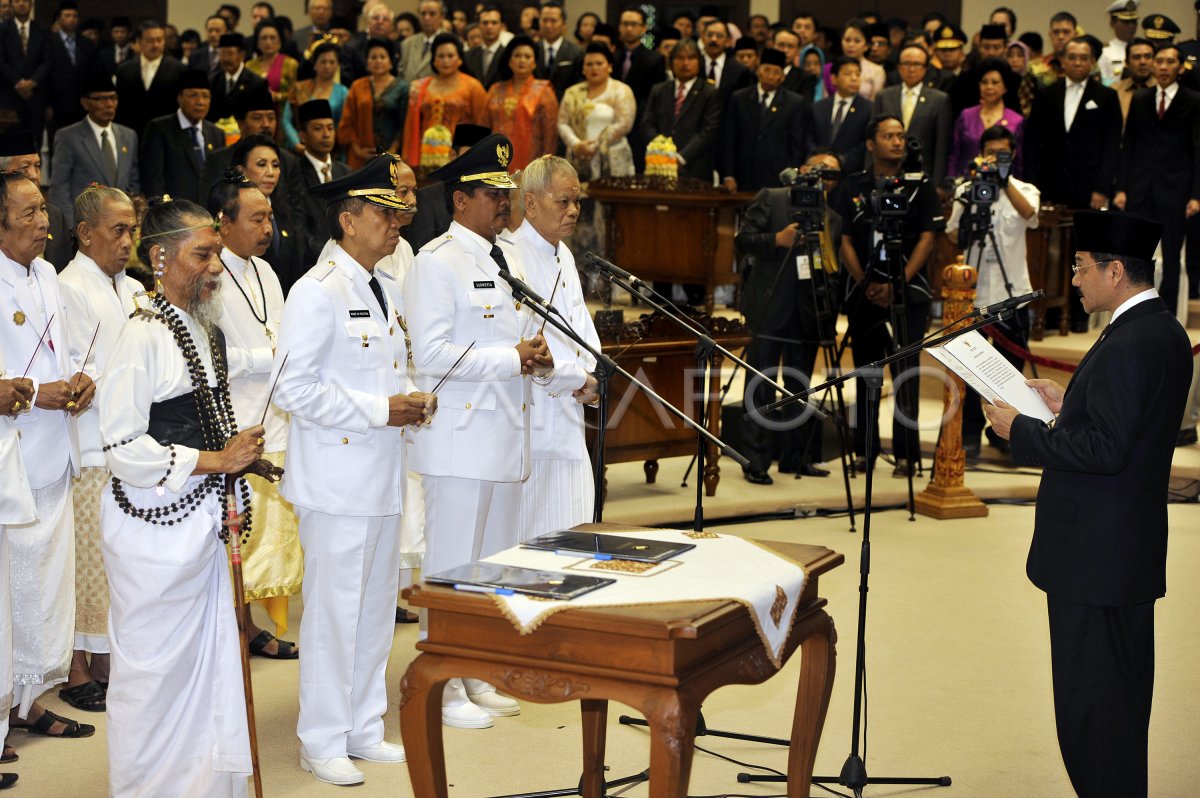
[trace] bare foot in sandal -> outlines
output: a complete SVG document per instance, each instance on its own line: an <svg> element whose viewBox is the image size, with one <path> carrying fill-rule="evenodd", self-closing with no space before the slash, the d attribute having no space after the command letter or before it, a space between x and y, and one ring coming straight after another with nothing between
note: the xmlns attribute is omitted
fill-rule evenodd
<svg viewBox="0 0 1200 798"><path fill-rule="evenodd" d="M62 738L81 738L93 736L96 728L89 724L82 724L51 712L35 702L31 707L27 719L18 718L15 708L10 715L10 730L22 731L43 736Z"/></svg>

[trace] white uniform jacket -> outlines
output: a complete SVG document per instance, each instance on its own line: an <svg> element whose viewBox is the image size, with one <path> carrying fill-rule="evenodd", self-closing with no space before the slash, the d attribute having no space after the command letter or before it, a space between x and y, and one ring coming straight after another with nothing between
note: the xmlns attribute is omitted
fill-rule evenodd
<svg viewBox="0 0 1200 798"><path fill-rule="evenodd" d="M407 354L397 312L401 297L394 280L383 271L374 272L390 306L382 316L369 285L370 274L337 245L326 262L315 266L293 285L285 304L273 371L278 372L284 356L289 356L274 395L274 405L291 414L286 471L280 486L281 495L297 506L341 516L385 516L401 514L405 466L400 427L387 427L389 396L411 392L405 372Z"/></svg>
<svg viewBox="0 0 1200 798"><path fill-rule="evenodd" d="M474 346L438 391L438 409L430 425L415 433L412 468L420 474L502 482L522 482L529 474L529 380L521 375L521 360L515 348L529 313L518 306L490 254L493 244L453 221L447 233L421 247L404 286L404 302L419 390L430 391L474 341ZM498 240L511 274L522 275L517 252L506 241Z"/></svg>

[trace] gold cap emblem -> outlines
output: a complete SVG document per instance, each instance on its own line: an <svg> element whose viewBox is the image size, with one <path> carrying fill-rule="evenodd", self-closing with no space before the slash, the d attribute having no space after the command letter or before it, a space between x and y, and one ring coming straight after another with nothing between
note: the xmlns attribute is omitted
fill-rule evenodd
<svg viewBox="0 0 1200 798"><path fill-rule="evenodd" d="M507 144L498 144L496 147L496 151L497 159L502 168L507 168L508 165L511 158L511 147Z"/></svg>

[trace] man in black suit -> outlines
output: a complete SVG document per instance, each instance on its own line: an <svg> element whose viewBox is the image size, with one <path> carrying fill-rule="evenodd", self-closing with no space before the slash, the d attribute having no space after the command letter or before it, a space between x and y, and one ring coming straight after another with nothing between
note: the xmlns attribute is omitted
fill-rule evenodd
<svg viewBox="0 0 1200 798"><path fill-rule="evenodd" d="M102 66L108 75L115 75L118 67L130 58L137 55L132 49L131 38L133 27L130 18L125 16L114 16L111 21L109 29L109 35L110 43L100 47L99 55Z"/></svg>
<svg viewBox="0 0 1200 798"><path fill-rule="evenodd" d="M677 150L678 176L711 182L716 162L715 144L721 123L721 104L719 91L700 77L700 52L694 40L683 39L672 50L671 61L674 78L654 86L648 98L640 129L642 140L648 143L660 134L672 138Z"/></svg>
<svg viewBox="0 0 1200 798"><path fill-rule="evenodd" d="M141 147L139 165L141 181L147 196L167 194L176 199L186 199L204 205L206 200L200 197L200 180L207 158L226 143L224 133L205 118L211 102L210 86L207 73L199 70L185 70L178 80L177 107L174 113L153 119L147 124Z"/></svg>
<svg viewBox="0 0 1200 798"><path fill-rule="evenodd" d="M1112 321L1081 362L1066 389L1049 380L1029 380L1057 417L1053 428L1006 405L985 409L999 435L1010 438L1015 465L1042 467L1034 531L1026 568L1030 580L1047 594L1056 728L1061 752L1072 785L1080 796L1146 796L1148 792L1148 734L1154 682L1154 604L1164 594L1168 532L1167 491L1175 438L1185 409L1192 368L1189 339L1168 306L1155 294L1153 254L1164 227L1156 222L1131 215L1085 211L1075 214L1076 272L1073 281L1088 312L1112 311Z"/></svg>
<svg viewBox="0 0 1200 798"><path fill-rule="evenodd" d="M242 139L255 135L264 135L275 141L278 127L274 103L268 85L264 82L238 94L232 102L232 114L238 125L239 135ZM214 150L206 159L200 182L200 196L206 200L212 188L230 167L233 159L233 146ZM291 204L292 194L292 181L298 179L299 163L296 155L280 147L280 173L278 185L272 197L284 198L285 204Z"/></svg>
<svg viewBox="0 0 1200 798"><path fill-rule="evenodd" d="M303 226L303 262L308 268L314 264L328 238L325 220L325 203L314 196L312 189L351 173L345 164L332 159L331 154L336 144L336 127L328 100L319 99L306 102L297 109L299 139L305 148L304 155L299 158L298 178L291 179L291 204Z"/></svg>
<svg viewBox="0 0 1200 798"><path fill-rule="evenodd" d="M237 97L246 92L268 86L265 79L245 68L245 38L239 33L228 33L221 36L219 42L219 71L210 80L211 103L207 118L214 123L220 120L234 115Z"/></svg>
<svg viewBox="0 0 1200 798"><path fill-rule="evenodd" d="M500 36L503 26L501 10L496 6L488 5L479 14L479 28L483 38L482 44L467 51L464 57L465 64L471 74L477 78L486 89L496 82L502 55L505 48Z"/></svg>
<svg viewBox="0 0 1200 798"><path fill-rule="evenodd" d="M800 67L796 65L801 47L799 36L792 30L781 28L773 32L771 46L784 54L785 58L784 79L782 85L783 89L801 96L811 104L813 100L818 79L814 76L807 73Z"/></svg>
<svg viewBox="0 0 1200 798"><path fill-rule="evenodd" d="M1178 47L1166 44L1154 54L1156 88L1139 90L1132 99L1125 129L1113 203L1116 207L1156 219L1164 225L1162 236L1162 279L1159 291L1169 310L1175 313L1180 279L1180 258L1187 219L1200 212L1200 94L1178 84L1181 65Z"/></svg>
<svg viewBox="0 0 1200 798"><path fill-rule="evenodd" d="M634 160L635 170L640 173L644 170L645 146L649 142L641 138L640 127L651 88L668 78L664 56L644 46L643 39L647 29L645 12L636 6L622 9L619 19L618 31L619 43L614 57L613 76L630 87L637 102L637 108L634 126L628 137Z"/></svg>
<svg viewBox="0 0 1200 798"><path fill-rule="evenodd" d="M785 59L779 50L768 49L763 52L757 71L758 84L734 92L727 108L723 127L721 172L723 184L732 191L754 191L779 185L779 174L783 169L804 163L812 146L813 126L812 107L799 96L781 89Z"/></svg>
<svg viewBox="0 0 1200 798"><path fill-rule="evenodd" d="M820 297L818 291L830 292L837 265L833 242L841 241L841 217L827 209L823 230L819 234L819 243L811 253L794 214L790 186L762 189L745 212L735 243L739 254L745 257L742 309L753 337L744 357L751 366L772 377L782 364L785 389L794 393L806 389L820 346L822 321L829 336L836 319L832 314L821 318L817 308L833 310L832 296ZM769 471L777 438L782 433L780 472L793 472L799 476L827 476L829 472L814 465L820 461L820 427L810 418L796 425L801 408L793 405L783 417L771 418L772 425L760 424L757 410L778 398L773 388L755 377L748 380L744 400L754 419L744 425L741 450L751 462L743 474L751 484L772 484ZM814 154L801 170L840 169L836 156L826 151ZM834 181L827 179L824 190L832 189Z"/></svg>
<svg viewBox="0 0 1200 798"><path fill-rule="evenodd" d="M85 114L78 99L86 79L101 70L97 47L90 39L78 34L79 14L76 0L60 0L56 16L58 31L50 35L50 55L51 61L50 84L51 88L50 103L53 113L49 128L51 147L57 130L81 120Z"/></svg>
<svg viewBox="0 0 1200 798"><path fill-rule="evenodd" d="M856 172L863 168L865 161L867 130L872 118L872 104L858 94L861 74L857 60L840 55L833 63L831 73L836 89L836 93L813 104L814 130L814 142L817 146L830 147L837 153L846 173Z"/></svg>
<svg viewBox="0 0 1200 798"><path fill-rule="evenodd" d="M206 71L213 79L220 73L221 67L219 59L221 38L229 32L226 19L220 15L215 14L207 18L205 25L205 43L194 50L188 58L188 68Z"/></svg>
<svg viewBox="0 0 1200 798"><path fill-rule="evenodd" d="M15 110L21 126L31 132L36 142L41 142L50 90L51 53L49 32L32 19L32 0L13 0L11 6L13 18L0 26L0 108Z"/></svg>
<svg viewBox="0 0 1200 798"><path fill-rule="evenodd" d="M160 22L146 21L141 24L139 41L141 50L139 55L126 59L116 70L116 83L119 99L117 122L136 131L144 144L145 140L144 131L149 120L174 113L177 108L180 75L186 70L180 61L164 53L166 32ZM204 90L209 89L207 82Z"/></svg>
<svg viewBox="0 0 1200 798"><path fill-rule="evenodd" d="M432 182L417 190L417 205L420 210L413 218L410 224L401 228L401 234L410 245L415 253L428 242L444 234L449 227L452 217L446 205L444 184L440 182ZM452 140L452 154L455 159L492 133L488 127L465 123L461 123L454 128Z"/></svg>
<svg viewBox="0 0 1200 798"><path fill-rule="evenodd" d="M550 0L541 7L539 19L539 40L536 47L537 64L536 77L550 80L560 101L567 88L581 80L583 52L580 47L566 37L566 10L559 0Z"/></svg>
<svg viewBox="0 0 1200 798"><path fill-rule="evenodd" d="M706 23L703 35L704 54L701 74L709 83L717 88L721 96L723 111L727 106L733 92L751 85L754 81L755 76L735 59L730 48L731 44L727 25L717 18Z"/></svg>
<svg viewBox="0 0 1200 798"><path fill-rule="evenodd" d="M924 85L929 57L925 49L917 45L906 45L899 51L898 70L901 81L900 85L887 87L875 97L873 111L875 115L891 115L901 118L907 139L914 139L921 144L922 167L936 186L940 186L945 178L953 120L948 96L943 92Z"/></svg>

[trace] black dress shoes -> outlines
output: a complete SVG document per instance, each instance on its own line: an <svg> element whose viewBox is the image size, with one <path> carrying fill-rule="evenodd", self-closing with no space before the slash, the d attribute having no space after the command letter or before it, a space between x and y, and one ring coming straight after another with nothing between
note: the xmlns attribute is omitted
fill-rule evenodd
<svg viewBox="0 0 1200 798"><path fill-rule="evenodd" d="M744 469L743 471L746 481L758 485L769 485L773 484L773 480L769 474L765 471L748 470Z"/></svg>
<svg viewBox="0 0 1200 798"><path fill-rule="evenodd" d="M797 467L794 478L798 479L804 476L811 477L826 477L830 475L830 471L816 466L810 463Z"/></svg>
<svg viewBox="0 0 1200 798"><path fill-rule="evenodd" d="M1175 446L1187 446L1196 444L1199 440L1196 426L1195 427L1180 430L1176 437Z"/></svg>

